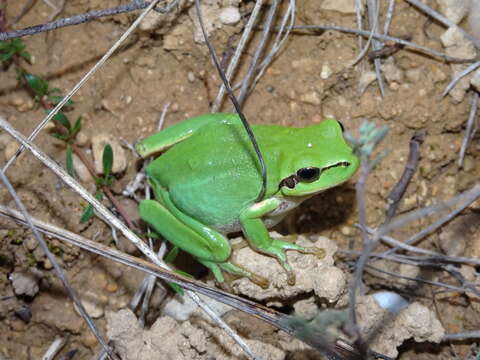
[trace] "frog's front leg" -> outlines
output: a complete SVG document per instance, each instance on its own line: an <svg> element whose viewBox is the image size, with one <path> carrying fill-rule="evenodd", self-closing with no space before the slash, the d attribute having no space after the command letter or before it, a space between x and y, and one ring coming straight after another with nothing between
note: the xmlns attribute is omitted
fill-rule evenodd
<svg viewBox="0 0 480 360"><path fill-rule="evenodd" d="M325 250L314 247L304 247L285 241L274 239L270 237L267 229L261 218L279 207L282 201L277 198L271 198L262 201L251 206L243 211L240 216L240 222L244 233L251 246L256 250L267 255L276 257L281 265L287 271L287 281L289 285L294 285L296 280L295 275L288 261L285 250L295 250L304 253L315 254L320 257L325 256Z"/></svg>
<svg viewBox="0 0 480 360"><path fill-rule="evenodd" d="M151 180L156 197L158 201L152 200L145 200L140 202L139 210L140 216L158 232L174 245L193 256L201 263L211 270L217 280L221 283L225 281L221 270L237 275L250 278L254 282L263 287L268 287L269 281L259 276L228 261L231 254L231 248L227 239L221 234L180 211L172 202L168 193L158 184Z"/></svg>

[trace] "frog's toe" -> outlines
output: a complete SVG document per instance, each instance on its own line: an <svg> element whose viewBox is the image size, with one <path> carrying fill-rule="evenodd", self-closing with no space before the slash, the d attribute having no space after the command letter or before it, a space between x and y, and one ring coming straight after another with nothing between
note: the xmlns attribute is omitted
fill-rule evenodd
<svg viewBox="0 0 480 360"><path fill-rule="evenodd" d="M317 258L322 259L326 256L326 250L322 248L314 247L303 247L303 249L299 250L298 251L305 254L311 254L316 256Z"/></svg>

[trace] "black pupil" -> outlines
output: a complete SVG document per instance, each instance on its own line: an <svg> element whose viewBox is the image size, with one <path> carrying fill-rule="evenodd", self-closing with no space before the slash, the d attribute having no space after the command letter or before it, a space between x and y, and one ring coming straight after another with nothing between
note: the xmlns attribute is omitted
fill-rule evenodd
<svg viewBox="0 0 480 360"><path fill-rule="evenodd" d="M314 181L318 179L320 174L320 169L315 167L311 167L307 168L303 168L297 171L297 175L300 181L306 182L310 182Z"/></svg>

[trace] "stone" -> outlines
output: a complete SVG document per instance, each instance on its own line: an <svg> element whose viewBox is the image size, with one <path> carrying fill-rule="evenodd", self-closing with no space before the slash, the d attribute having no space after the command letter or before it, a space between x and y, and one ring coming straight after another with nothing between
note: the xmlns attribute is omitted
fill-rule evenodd
<svg viewBox="0 0 480 360"><path fill-rule="evenodd" d="M83 162L79 159L77 155L73 154L73 166L76 174L80 180L80 181L85 182L92 182L94 181L93 177Z"/></svg>
<svg viewBox="0 0 480 360"><path fill-rule="evenodd" d="M325 0L321 3L320 8L323 10L337 11L346 14L355 14L355 0Z"/></svg>
<svg viewBox="0 0 480 360"><path fill-rule="evenodd" d="M471 85L475 88L477 92L480 92L480 69L477 69L473 74L473 75L470 80Z"/></svg>
<svg viewBox="0 0 480 360"><path fill-rule="evenodd" d="M222 23L226 25L234 25L238 23L240 21L241 17L238 7L230 6L229 6L222 9L221 10L219 14L219 18L221 22Z"/></svg>
<svg viewBox="0 0 480 360"><path fill-rule="evenodd" d="M127 161L126 154L119 141L119 140L110 135L106 134L97 134L92 137L92 150L93 154L95 171L99 174L103 174L103 151L106 144L110 144L112 148L113 154L113 160L112 173L120 173L126 170L127 166Z"/></svg>
<svg viewBox="0 0 480 360"><path fill-rule="evenodd" d="M5 159L9 159L14 156L14 155L20 147L17 141L12 141L8 143L4 150Z"/></svg>
<svg viewBox="0 0 480 360"><path fill-rule="evenodd" d="M443 13L448 19L456 24L460 23L460 22L466 15L470 8L470 0L436 0L440 8L441 13Z"/></svg>
<svg viewBox="0 0 480 360"><path fill-rule="evenodd" d="M9 278L11 282L16 295L23 295L33 297L38 293L39 289L38 282L38 278L33 274L29 272L15 272L10 274Z"/></svg>

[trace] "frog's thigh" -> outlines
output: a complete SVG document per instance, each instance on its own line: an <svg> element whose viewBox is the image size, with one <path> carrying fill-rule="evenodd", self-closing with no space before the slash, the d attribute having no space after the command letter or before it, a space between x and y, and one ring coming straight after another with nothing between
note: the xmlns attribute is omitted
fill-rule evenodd
<svg viewBox="0 0 480 360"><path fill-rule="evenodd" d="M182 213L176 208L173 212L169 205L168 208L159 202L152 200L145 200L140 202L139 210L140 216L158 232L174 245L189 253L200 260L215 262L224 262L229 258L231 251L228 241L219 233L209 228L190 217Z"/></svg>

